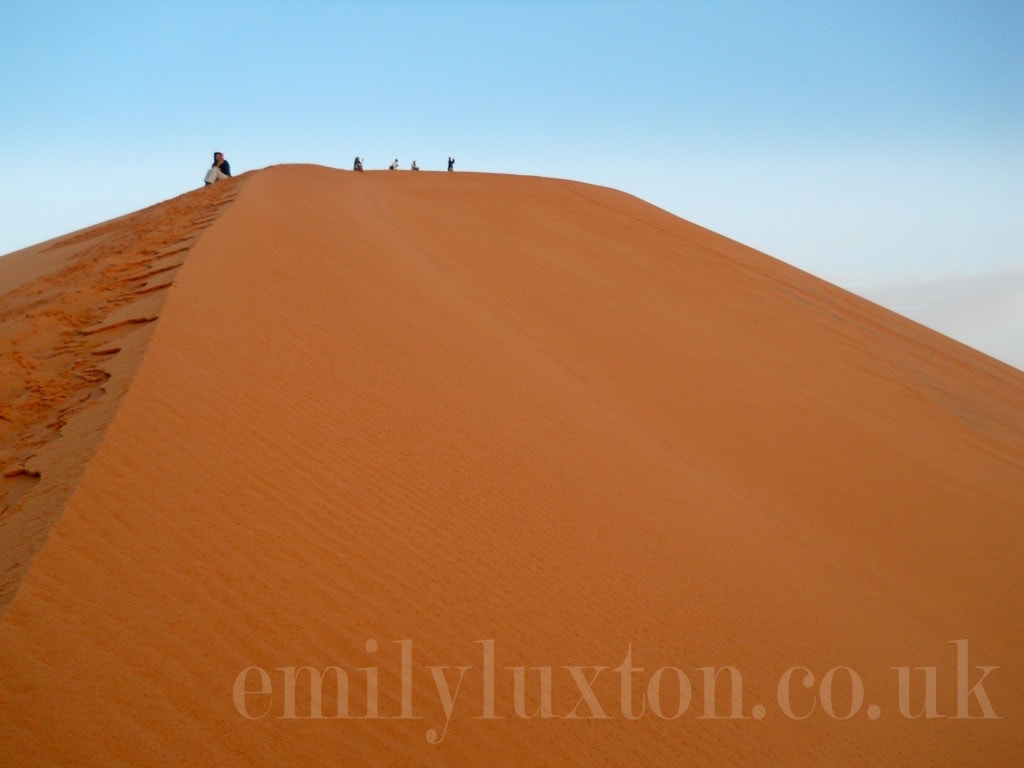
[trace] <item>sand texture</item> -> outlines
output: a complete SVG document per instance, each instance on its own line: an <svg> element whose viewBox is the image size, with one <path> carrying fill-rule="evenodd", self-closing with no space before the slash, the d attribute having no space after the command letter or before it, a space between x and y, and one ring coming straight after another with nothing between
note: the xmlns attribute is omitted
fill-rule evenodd
<svg viewBox="0 0 1024 768"><path fill-rule="evenodd" d="M617 191L562 180L469 173L349 172L313 166L276 166L215 185L76 235L1 259L3 487L0 536L6 608L0 617L0 766L1016 766L1024 753L1024 373L753 250ZM326 678L318 698L310 669Z"/></svg>
<svg viewBox="0 0 1024 768"><path fill-rule="evenodd" d="M177 270L200 233L237 192L237 184L226 184L190 195L6 256L0 264L0 470L0 614L12 599L35 554L41 548L113 416L142 356Z"/></svg>

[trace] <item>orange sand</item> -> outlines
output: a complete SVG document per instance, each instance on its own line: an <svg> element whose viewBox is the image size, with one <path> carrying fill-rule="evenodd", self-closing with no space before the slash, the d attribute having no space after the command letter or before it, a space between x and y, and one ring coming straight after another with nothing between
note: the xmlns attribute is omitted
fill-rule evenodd
<svg viewBox="0 0 1024 768"><path fill-rule="evenodd" d="M237 191L237 184L223 184L200 195L188 195L5 257L0 262L0 432L0 613L6 608L97 447L144 353L167 292L192 243Z"/></svg>
<svg viewBox="0 0 1024 768"><path fill-rule="evenodd" d="M215 185L148 210L167 219L162 245L145 244L130 216L105 225L111 240L95 253L112 275L148 275L188 246L171 286L152 307L131 304L136 289L104 287L93 268L62 273L61 296L76 295L75 312L100 312L122 290L126 309L67 323L68 329L97 329L131 318L160 318L78 338L70 351L57 325L19 320L26 290L56 291L55 272L107 239L61 241L0 260L4 344L30 362L29 341L70 357L35 365L31 379L52 395L22 409L5 369L6 469L38 471L1 480L10 498L0 519L0 543L18 565L7 579L9 594L21 587L0 618L0 766L1007 765L1024 755L1024 629L1019 570L1024 551L1024 374L753 250L619 192L555 179L448 173L353 173L310 166L279 166ZM323 687L323 718L310 717L310 686L303 672L290 712L285 680L290 666L347 671L349 718L337 718L334 679ZM936 667L935 719L901 715L897 667ZM733 666L742 675L742 702L731 697L725 671L711 703L701 668ZM81 400L70 421L92 420L93 443L61 434L55 424L69 400ZM122 390L96 390L101 374L75 389L63 381L65 369L121 376ZM541 706L541 672L551 667L550 716L525 719ZM925 708L924 672L913 671L909 711ZM36 544L1 526L19 515L31 521ZM789 714L779 700L779 681L794 666ZM690 681L693 699L678 719L680 674ZM966 687L957 695L957 651L967 652ZM526 696L517 702L514 667L525 667ZM368 710L368 679L377 676L376 712ZM865 691L851 704L851 669ZM261 693L258 667L267 673L271 692Z"/></svg>

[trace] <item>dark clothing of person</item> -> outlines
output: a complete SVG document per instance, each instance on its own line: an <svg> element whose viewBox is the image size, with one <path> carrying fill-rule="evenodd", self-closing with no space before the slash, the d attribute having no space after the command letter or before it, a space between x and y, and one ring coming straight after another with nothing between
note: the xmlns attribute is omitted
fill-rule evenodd
<svg viewBox="0 0 1024 768"><path fill-rule="evenodd" d="M219 166L215 160L211 167L218 167L222 173L230 178L231 174L229 162L225 159L220 162Z"/></svg>

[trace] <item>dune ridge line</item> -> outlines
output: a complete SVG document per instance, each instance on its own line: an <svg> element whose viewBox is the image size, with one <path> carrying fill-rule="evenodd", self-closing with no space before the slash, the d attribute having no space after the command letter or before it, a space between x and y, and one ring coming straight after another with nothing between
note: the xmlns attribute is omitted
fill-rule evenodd
<svg viewBox="0 0 1024 768"><path fill-rule="evenodd" d="M42 546L100 440L145 353L153 328L138 328L156 322L174 278L195 242L237 195L241 182L236 181L191 192L148 208L4 257L0 262L0 322L4 328L3 345L7 350L0 363L3 386L0 396L0 544L0 615L13 598L34 556Z"/></svg>

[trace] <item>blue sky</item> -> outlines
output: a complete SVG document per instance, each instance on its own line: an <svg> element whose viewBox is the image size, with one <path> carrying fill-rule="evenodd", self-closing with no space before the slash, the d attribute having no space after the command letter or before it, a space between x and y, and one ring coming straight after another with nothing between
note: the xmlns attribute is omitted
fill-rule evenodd
<svg viewBox="0 0 1024 768"><path fill-rule="evenodd" d="M95 3L6 0L0 12L0 254L153 204L199 185L213 149L224 150L236 173L291 161L347 167L358 153L370 168L416 159L423 169L441 169L452 154L457 168L562 177L616 187L874 299L1024 368L1024 251L1024 2L828 2L527 2L171 2Z"/></svg>

